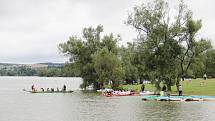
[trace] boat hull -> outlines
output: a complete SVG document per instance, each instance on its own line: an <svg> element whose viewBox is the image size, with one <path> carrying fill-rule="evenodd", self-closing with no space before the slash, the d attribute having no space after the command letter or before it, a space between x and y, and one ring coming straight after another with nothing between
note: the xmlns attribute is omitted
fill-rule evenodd
<svg viewBox="0 0 215 121"><path fill-rule="evenodd" d="M212 97L200 96L168 96L170 97L166 96L143 96L142 100L147 101L215 101L215 97L214 97L210 96Z"/></svg>
<svg viewBox="0 0 215 121"><path fill-rule="evenodd" d="M25 92L34 93L73 93L75 91L70 90L68 91L27 91Z"/></svg>

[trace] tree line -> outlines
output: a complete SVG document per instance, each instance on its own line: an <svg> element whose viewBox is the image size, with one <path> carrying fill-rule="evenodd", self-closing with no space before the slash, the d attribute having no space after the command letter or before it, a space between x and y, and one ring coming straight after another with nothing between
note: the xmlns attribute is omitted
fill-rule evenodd
<svg viewBox="0 0 215 121"><path fill-rule="evenodd" d="M57 67L38 68L33 68L25 66L22 66L18 67L6 67L0 68L0 76L32 76L49 77L75 77L80 76L76 74L76 72L69 70L67 70L68 67L61 68L60 66L59 68Z"/></svg>
<svg viewBox="0 0 215 121"><path fill-rule="evenodd" d="M215 77L215 51L212 47L210 40L203 38L197 38L197 35L202 26L201 21L193 19L193 14L184 3L183 1L180 1L176 10L174 10L176 16L170 16L170 8L167 2L160 0L156 0L147 4L142 4L133 8L133 10L127 17L126 24L133 27L137 31L138 35L136 40L120 46L118 42L122 40L119 35L115 36L111 34L100 36L103 31L103 26L99 25L94 28L92 27L84 28L82 33L83 37L71 36L67 42L59 44L59 50L65 55L70 57L70 62L65 65L66 74L72 73L83 78L84 81L81 87L85 87L93 84L96 89L102 88L104 84L111 82L114 89L125 81L128 83L139 80L149 80L158 89L162 88L160 86L161 83L167 86L168 90L171 90L171 86L178 84L185 78L199 78L206 74L210 77Z"/></svg>

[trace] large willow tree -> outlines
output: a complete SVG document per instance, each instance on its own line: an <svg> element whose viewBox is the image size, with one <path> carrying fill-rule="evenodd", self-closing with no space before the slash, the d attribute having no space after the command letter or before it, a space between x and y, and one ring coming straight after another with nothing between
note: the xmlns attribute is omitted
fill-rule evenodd
<svg viewBox="0 0 215 121"><path fill-rule="evenodd" d="M134 27L139 33L138 38L138 54L141 54L145 57L141 60L144 62L145 72L148 76L151 81L155 84L158 89L160 89L160 83L162 82L167 85L168 89L171 90L171 86L179 82L180 78L183 78L186 74L189 68L194 61L196 57L200 55L206 51L211 47L210 41L203 39L197 40L196 36L198 32L202 27L201 20L194 20L192 16L192 12L187 8L185 4L181 0L178 4L178 10L171 10L168 4L168 3L162 0L156 0L151 3L145 4L134 7L133 12L129 16L126 23ZM175 13L175 16L169 16L173 14L171 13Z"/></svg>
<svg viewBox="0 0 215 121"><path fill-rule="evenodd" d="M78 38L74 36L70 37L68 41L59 45L59 48L62 53L70 57L70 63L76 66L70 66L75 68L80 74L84 81L82 85L83 88L92 84L93 84L95 89L97 89L101 88L104 83L108 83L108 81L112 81L113 82L113 86L117 86L122 79L123 71L121 65L122 65L120 59L119 61L117 43L120 39L120 37L114 37L112 34L101 37L101 33L103 32L103 27L99 25L95 28L90 27L88 28L84 28L83 31L83 38Z"/></svg>

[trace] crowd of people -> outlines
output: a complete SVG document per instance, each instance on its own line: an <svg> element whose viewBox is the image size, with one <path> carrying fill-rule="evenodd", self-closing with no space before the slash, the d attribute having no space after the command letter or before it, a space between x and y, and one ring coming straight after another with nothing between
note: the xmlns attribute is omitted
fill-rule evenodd
<svg viewBox="0 0 215 121"><path fill-rule="evenodd" d="M62 91L66 91L67 89L65 88L67 88L65 84L63 86L61 90L57 87L56 89L54 88L45 88L47 89L43 88L40 88L40 90L36 89L34 83L31 87L31 91L34 92L39 91L46 92L44 91L51 92L58 91L56 92Z"/></svg>
<svg viewBox="0 0 215 121"><path fill-rule="evenodd" d="M104 89L102 92L103 95L106 96L127 96L136 94L138 93L136 93L132 90L118 90L108 89ZM170 94L168 92L166 85L163 85L163 86L159 94L161 96L170 96ZM141 96L143 93L143 95L147 94L145 95L150 94L150 95L152 94L156 94L154 93L146 93L149 91L145 91L145 84L142 84L140 91ZM182 85L180 84L178 85L177 86L178 96L182 96Z"/></svg>

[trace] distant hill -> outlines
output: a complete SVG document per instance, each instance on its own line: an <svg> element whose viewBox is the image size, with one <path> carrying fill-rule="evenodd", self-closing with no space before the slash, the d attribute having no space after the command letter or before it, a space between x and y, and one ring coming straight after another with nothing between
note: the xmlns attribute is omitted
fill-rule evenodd
<svg viewBox="0 0 215 121"><path fill-rule="evenodd" d="M63 67L64 65L64 63L54 63L48 62L50 63L38 63L42 65L47 65L49 67Z"/></svg>
<svg viewBox="0 0 215 121"><path fill-rule="evenodd" d="M23 64L19 64L9 63L0 63L0 69L5 68L15 68L22 67L27 66Z"/></svg>
<svg viewBox="0 0 215 121"><path fill-rule="evenodd" d="M22 64L9 63L0 63L1 66L7 66L20 65L24 65Z"/></svg>
<svg viewBox="0 0 215 121"><path fill-rule="evenodd" d="M64 65L64 63L53 63L49 62L47 63L43 63L29 64L23 64L9 63L0 63L0 68L9 68L14 67L12 68L17 67L18 68L19 67L23 67L38 68L48 68L46 67L50 68L54 67L52 68L62 68Z"/></svg>
<svg viewBox="0 0 215 121"><path fill-rule="evenodd" d="M64 72L62 71L63 69L64 63L53 63L49 62L51 63L44 63L28 64L24 64L6 63L0 63L0 76L46 76L50 77L59 76L65 76Z"/></svg>

